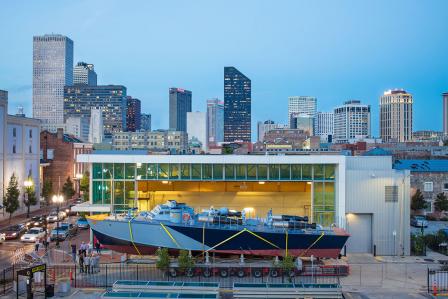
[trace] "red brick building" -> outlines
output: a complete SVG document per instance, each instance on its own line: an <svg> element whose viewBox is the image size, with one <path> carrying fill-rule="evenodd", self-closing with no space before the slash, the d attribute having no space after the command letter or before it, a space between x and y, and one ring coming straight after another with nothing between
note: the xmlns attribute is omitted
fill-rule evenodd
<svg viewBox="0 0 448 299"><path fill-rule="evenodd" d="M79 174L83 174L85 171L83 163L77 163L76 158L78 154L86 154L91 153L93 149L93 145L89 143L84 143L72 135L64 134L62 129L58 129L57 133L53 133L46 131L42 131L40 134L41 158L41 165L44 166L42 171L43 181L48 180L52 181L53 193L57 193L59 186L59 179L61 189L68 176L71 178L76 186L75 181L77 180L76 175Z"/></svg>

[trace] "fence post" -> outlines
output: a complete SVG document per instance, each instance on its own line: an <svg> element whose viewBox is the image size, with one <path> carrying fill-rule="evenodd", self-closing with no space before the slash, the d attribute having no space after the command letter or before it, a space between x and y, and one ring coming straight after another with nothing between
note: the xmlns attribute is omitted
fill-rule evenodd
<svg viewBox="0 0 448 299"><path fill-rule="evenodd" d="M3 272L3 293L5 296L6 292L6 269L4 269Z"/></svg>
<svg viewBox="0 0 448 299"><path fill-rule="evenodd" d="M106 289L108 286L108 278L107 263L105 266L105 279L106 277L105 284Z"/></svg>
<svg viewBox="0 0 448 299"><path fill-rule="evenodd" d="M430 289L429 274L429 265L427 268L427 292L430 293Z"/></svg>
<svg viewBox="0 0 448 299"><path fill-rule="evenodd" d="M74 286L76 289L77 285L77 265L75 262L74 269Z"/></svg>
<svg viewBox="0 0 448 299"><path fill-rule="evenodd" d="M138 269L139 271L138 265L137 263L136 267L137 279L138 281L139 279L139 272Z"/></svg>

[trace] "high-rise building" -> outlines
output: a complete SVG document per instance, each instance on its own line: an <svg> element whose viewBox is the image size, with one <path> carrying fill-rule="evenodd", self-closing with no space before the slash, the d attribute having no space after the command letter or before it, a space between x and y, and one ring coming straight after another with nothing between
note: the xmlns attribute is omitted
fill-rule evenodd
<svg viewBox="0 0 448 299"><path fill-rule="evenodd" d="M224 70L224 141L229 142L240 141L247 142L251 142L251 80L234 67L225 67Z"/></svg>
<svg viewBox="0 0 448 299"><path fill-rule="evenodd" d="M203 112L187 112L187 133L189 141L194 140L201 142L201 148L203 151L207 151L208 144L207 141L207 114Z"/></svg>
<svg viewBox="0 0 448 299"><path fill-rule="evenodd" d="M261 121L260 120L257 124L257 141L259 142L263 142L265 136L268 132L272 130L285 129L289 128L289 126L285 124L280 124L276 123L272 120L267 120L263 122Z"/></svg>
<svg viewBox="0 0 448 299"><path fill-rule="evenodd" d="M111 139L111 132L117 132L126 130L126 109L127 111L126 87L119 85L100 85L96 86L80 85L68 86L64 87L64 116L67 118L72 116L77 117L86 117L90 118L91 114L92 108L101 108L103 112L104 138Z"/></svg>
<svg viewBox="0 0 448 299"><path fill-rule="evenodd" d="M126 121L127 131L136 132L134 131L139 131L141 127L141 103L139 99L134 98L130 96L127 96L127 104Z"/></svg>
<svg viewBox="0 0 448 299"><path fill-rule="evenodd" d="M292 114L301 115L306 115L314 118L317 111L317 99L316 97L308 96L292 96L288 98L288 117L290 128L292 128L291 123L292 120L291 117Z"/></svg>
<svg viewBox="0 0 448 299"><path fill-rule="evenodd" d="M52 35L34 36L33 39L33 117L41 120L42 123L41 128L46 129L52 132L56 132L57 127L63 125L64 121L64 86L72 85L73 81L73 41L67 37L62 35Z"/></svg>
<svg viewBox="0 0 448 299"><path fill-rule="evenodd" d="M314 117L310 116L311 115L304 114L292 113L290 116L290 128L293 129L298 129L303 131L306 136L313 136L314 134Z"/></svg>
<svg viewBox="0 0 448 299"><path fill-rule="evenodd" d="M147 113L142 113L141 116L141 130L146 131L151 131L151 114Z"/></svg>
<svg viewBox="0 0 448 299"><path fill-rule="evenodd" d="M89 131L90 119L86 117L68 117L65 122L65 129L66 133L75 137L79 139L84 142L87 142L89 137Z"/></svg>
<svg viewBox="0 0 448 299"><path fill-rule="evenodd" d="M343 105L339 106L334 109L334 134L333 139L335 143L347 143L353 140L361 139L370 137L371 132L370 121L370 105L364 105L358 100L351 100L345 102Z"/></svg>
<svg viewBox="0 0 448 299"><path fill-rule="evenodd" d="M332 137L334 133L334 113L332 112L316 112L314 136L315 135L320 137L322 142L332 142Z"/></svg>
<svg viewBox="0 0 448 299"><path fill-rule="evenodd" d="M181 131L186 132L187 128L187 112L192 112L192 93L191 91L179 88L169 88L169 126L170 130Z"/></svg>
<svg viewBox="0 0 448 299"><path fill-rule="evenodd" d="M413 98L411 94L402 89L397 89L395 90L391 90L385 91L383 95L380 98L380 136L383 142L403 142L412 141L413 124Z"/></svg>
<svg viewBox="0 0 448 299"><path fill-rule="evenodd" d="M448 136L448 92L442 94L443 102L443 132L444 136Z"/></svg>
<svg viewBox="0 0 448 299"><path fill-rule="evenodd" d="M102 143L103 141L104 132L103 127L103 111L101 107L97 108L93 107L94 108L91 108L90 118L89 135L88 141L91 143Z"/></svg>
<svg viewBox="0 0 448 299"><path fill-rule="evenodd" d="M94 65L83 62L78 62L76 66L73 69L73 83L74 85L78 84L82 84L86 85L95 86L97 85L97 75L94 69Z"/></svg>
<svg viewBox="0 0 448 299"><path fill-rule="evenodd" d="M216 99L211 99L207 100L207 124L208 140L208 144L215 144L224 141L224 105L223 101L218 100L220 99L214 98Z"/></svg>

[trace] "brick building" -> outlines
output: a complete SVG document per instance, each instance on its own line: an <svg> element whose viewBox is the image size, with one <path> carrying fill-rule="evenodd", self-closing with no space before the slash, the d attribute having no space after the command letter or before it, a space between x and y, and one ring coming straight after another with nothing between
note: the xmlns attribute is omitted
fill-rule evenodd
<svg viewBox="0 0 448 299"><path fill-rule="evenodd" d="M83 174L87 170L83 164L76 162L76 156L80 154L88 154L92 152L94 146L90 143L85 143L71 135L64 134L62 129L58 129L56 134L46 131L42 131L40 135L41 157L42 165L46 165L43 168L43 180L51 180L53 188L53 193L57 193L59 186L59 179L61 189L68 176L71 178L75 184L77 174Z"/></svg>

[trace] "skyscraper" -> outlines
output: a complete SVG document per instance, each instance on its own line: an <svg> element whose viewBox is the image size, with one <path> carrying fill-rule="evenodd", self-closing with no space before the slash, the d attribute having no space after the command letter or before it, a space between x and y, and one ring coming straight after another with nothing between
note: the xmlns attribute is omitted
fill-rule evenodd
<svg viewBox="0 0 448 299"><path fill-rule="evenodd" d="M344 105L339 106L334 109L334 143L347 143L352 140L360 139L370 137L371 132L370 121L370 105L364 105L358 100L345 101Z"/></svg>
<svg viewBox="0 0 448 299"><path fill-rule="evenodd" d="M448 136L448 92L442 94L443 102L443 134L444 136Z"/></svg>
<svg viewBox="0 0 448 299"><path fill-rule="evenodd" d="M141 130L146 131L151 131L151 114L147 113L142 113L141 116Z"/></svg>
<svg viewBox="0 0 448 299"><path fill-rule="evenodd" d="M247 142L251 142L251 80L234 67L225 67L224 70L224 141L229 142L240 141Z"/></svg>
<svg viewBox="0 0 448 299"><path fill-rule="evenodd" d="M78 62L76 66L74 67L73 72L73 83L74 85L78 84L82 84L86 85L95 86L97 85L97 75L94 69L94 65L83 62Z"/></svg>
<svg viewBox="0 0 448 299"><path fill-rule="evenodd" d="M127 131L135 132L140 130L141 126L141 103L139 99L134 98L130 96L127 96L127 104L126 121Z"/></svg>
<svg viewBox="0 0 448 299"><path fill-rule="evenodd" d="M126 98L127 88L121 85L100 85L96 86L82 85L78 85L74 86L66 86L64 89L64 117L91 117L92 108L102 108L104 138L110 139L112 136L112 132L118 132L126 130L126 120L127 100Z"/></svg>
<svg viewBox="0 0 448 299"><path fill-rule="evenodd" d="M263 142L264 140L265 134L272 130L283 129L287 129L289 125L284 124L280 124L276 123L272 120L267 120L263 122L261 121L260 120L257 124L257 141L259 142Z"/></svg>
<svg viewBox="0 0 448 299"><path fill-rule="evenodd" d="M404 142L411 141L413 129L412 125L413 121L413 96L402 89L398 89L392 90L385 91L383 95L380 98L380 134L383 142Z"/></svg>
<svg viewBox="0 0 448 299"><path fill-rule="evenodd" d="M184 89L178 88L169 88L169 126L170 130L181 131L186 132L187 128L187 112L192 112L192 92Z"/></svg>
<svg viewBox="0 0 448 299"><path fill-rule="evenodd" d="M33 39L33 117L41 120L42 124L41 128L46 129L52 132L56 132L57 127L63 125L64 121L64 86L72 85L73 81L73 41L67 37L62 35L52 35L34 36Z"/></svg>
<svg viewBox="0 0 448 299"><path fill-rule="evenodd" d="M91 143L102 143L104 134L103 127L103 113L102 108L98 108L95 107L91 108L90 118L89 135L88 141Z"/></svg>
<svg viewBox="0 0 448 299"><path fill-rule="evenodd" d="M201 150L206 151L208 146L207 141L207 122L206 113L202 112L187 112L187 133L189 141L192 140L198 140L201 144Z"/></svg>
<svg viewBox="0 0 448 299"><path fill-rule="evenodd" d="M292 114L301 115L306 115L314 118L317 111L317 99L316 97L308 96L293 96L288 98L288 117L290 128L292 128L291 120L291 116Z"/></svg>
<svg viewBox="0 0 448 299"><path fill-rule="evenodd" d="M215 144L219 142L224 142L224 103L216 98L207 100L207 118L208 144Z"/></svg>
<svg viewBox="0 0 448 299"><path fill-rule="evenodd" d="M332 137L334 133L334 113L332 112L317 112L316 114L314 135L320 137L322 142L332 142Z"/></svg>

